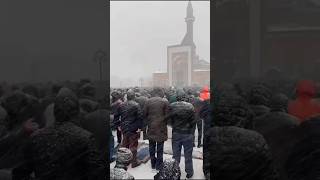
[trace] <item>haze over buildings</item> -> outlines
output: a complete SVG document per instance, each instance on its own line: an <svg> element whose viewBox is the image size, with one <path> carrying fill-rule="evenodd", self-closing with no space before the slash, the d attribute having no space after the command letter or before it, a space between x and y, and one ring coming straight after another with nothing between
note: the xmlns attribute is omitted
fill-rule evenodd
<svg viewBox="0 0 320 180"><path fill-rule="evenodd" d="M92 61L95 52L99 49L106 51L108 42L107 37L108 33L107 8L105 0L90 1L84 0L56 0L52 1L34 0L30 1L22 0L0 0L0 7L0 81L17 82L26 81L31 82L35 81L78 80L81 78L90 78L94 80L99 78L99 71L98 64ZM107 77L108 69L104 67L104 77Z"/></svg>
<svg viewBox="0 0 320 180"><path fill-rule="evenodd" d="M183 39L186 31L186 25L184 19L186 16L186 9L188 2L184 1L154 1L150 2L144 1L138 1L132 2L122 1L116 2L111 0L110 39L110 54L111 58L110 60L111 86L124 86L141 85L140 78L144 79L142 83L146 84L151 80L153 72L159 71L163 72L167 71L167 46L175 44ZM193 1L192 3L196 20L194 24L194 41L197 46L197 51L200 56L199 58L210 62L210 1Z"/></svg>

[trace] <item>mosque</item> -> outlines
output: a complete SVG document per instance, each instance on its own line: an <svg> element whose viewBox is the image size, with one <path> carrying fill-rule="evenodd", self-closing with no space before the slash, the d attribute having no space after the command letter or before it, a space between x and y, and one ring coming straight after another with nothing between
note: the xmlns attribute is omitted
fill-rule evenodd
<svg viewBox="0 0 320 180"><path fill-rule="evenodd" d="M153 73L153 86L173 86L177 87L194 86L202 86L206 85L210 86L210 63L204 60L199 58L196 51L196 46L193 40L193 25L195 18L193 15L193 8L191 3L189 0L187 7L187 15L185 20L187 27L187 31L181 43L176 45L171 45L167 47L167 72L157 72Z"/></svg>

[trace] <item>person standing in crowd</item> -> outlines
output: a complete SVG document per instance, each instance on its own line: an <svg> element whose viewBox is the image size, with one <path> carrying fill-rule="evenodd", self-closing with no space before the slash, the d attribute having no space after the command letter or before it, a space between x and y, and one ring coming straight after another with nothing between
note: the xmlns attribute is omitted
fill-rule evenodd
<svg viewBox="0 0 320 180"><path fill-rule="evenodd" d="M168 124L172 126L172 140L173 158L180 163L181 153L182 146L184 150L185 164L185 170L187 174L186 178L191 178L194 174L192 157L193 147L193 141L194 137L193 133L196 123L195 116L195 112L194 108L192 104L187 102L187 96L183 90L179 90L178 89L176 99L177 97L177 101L169 105Z"/></svg>
<svg viewBox="0 0 320 180"><path fill-rule="evenodd" d="M140 165L142 163L137 159L137 155L138 139L139 139L141 130L143 126L143 114L141 109L137 102L134 101L135 97L135 95L134 91L130 89L127 93L127 101L121 104L120 109L120 116L121 120L120 123L116 122L116 124L120 124L120 129L123 134L123 140L121 146L122 147L128 148L132 151L133 155L132 162L132 168L134 168Z"/></svg>
<svg viewBox="0 0 320 180"><path fill-rule="evenodd" d="M262 116L270 112L270 107L269 109L270 103L270 99L272 95L270 90L265 85L259 84L255 84L250 90L249 94L248 95L248 102L250 107L254 113L254 116L259 117L257 116Z"/></svg>
<svg viewBox="0 0 320 180"><path fill-rule="evenodd" d="M202 145L201 141L202 139L202 119L200 117L200 111L202 107L203 102L201 100L199 96L199 93L195 92L194 93L194 97L192 103L192 104L194 107L195 111L196 127L196 128L195 130L194 128L194 133L195 135L195 131L197 128L198 133L198 142L197 146L199 149ZM195 148L195 139L194 137L193 145Z"/></svg>
<svg viewBox="0 0 320 180"><path fill-rule="evenodd" d="M289 102L288 109L288 113L292 115L297 117L299 119L300 123L303 122L312 117L320 114L320 104L312 99L316 96L316 89L315 84L313 81L307 80L303 80L299 82L298 83L296 89L297 98L293 101Z"/></svg>
<svg viewBox="0 0 320 180"><path fill-rule="evenodd" d="M144 106L148 99L147 97L143 95L139 92L134 93L136 94L136 96L135 100L139 105L142 110L144 109ZM143 140L146 140L147 139L146 130L145 119L144 121L144 125L142 130L143 132Z"/></svg>
<svg viewBox="0 0 320 180"><path fill-rule="evenodd" d="M117 91L113 91L111 94L112 103L111 106L111 114L113 114L114 118L114 127L116 128L117 134L117 141L120 146L122 139L122 134L120 128L120 121L121 123L120 116L120 107L123 102L121 99L122 98L121 93Z"/></svg>
<svg viewBox="0 0 320 180"><path fill-rule="evenodd" d="M87 83L82 85L79 89L79 98L82 99L87 99L94 100L94 98L96 94L96 90L94 86L89 82Z"/></svg>
<svg viewBox="0 0 320 180"><path fill-rule="evenodd" d="M288 157L285 168L288 175L288 179L293 180L316 180L320 179L320 130L319 132L320 126L320 116L316 116L309 119L303 122L299 125L297 133L299 137L297 138L298 140L291 149L287 153Z"/></svg>
<svg viewBox="0 0 320 180"><path fill-rule="evenodd" d="M34 173L36 179L59 179L63 180L72 179L104 179L106 176L106 162L101 157L94 139L91 133L81 128L73 123L73 119L78 118L79 112L79 104L77 96L68 88L62 88L59 92L54 103L54 113L56 121L53 127L44 128L35 132L34 133L25 148L25 159L21 165L13 171L13 178L18 180L23 179L29 179L31 174Z"/></svg>
<svg viewBox="0 0 320 180"><path fill-rule="evenodd" d="M110 112L109 116L110 115L109 132L109 162L111 163L115 160L114 157L114 153L115 155L114 150L115 145L114 141L114 137L112 133L112 131L114 128L113 121L114 117Z"/></svg>
<svg viewBox="0 0 320 180"><path fill-rule="evenodd" d="M7 112L1 105L0 108L0 138L4 135L6 134L6 124Z"/></svg>
<svg viewBox="0 0 320 180"><path fill-rule="evenodd" d="M167 98L170 104L171 103L176 102L177 101L176 96L176 91L174 87L170 87L170 89L169 89L167 94Z"/></svg>
<svg viewBox="0 0 320 180"><path fill-rule="evenodd" d="M238 95L234 95L230 94L229 96L217 97L219 100L214 102L213 113L213 120L214 118L213 127L206 133L205 140L207 149L204 152L204 173L207 179L223 180L226 179L267 180L277 180L279 179L272 160L272 156L268 146L263 136L256 132L248 129L247 128L251 127L252 116L249 106L243 98Z"/></svg>
<svg viewBox="0 0 320 180"><path fill-rule="evenodd" d="M21 163L24 159L24 147L26 143L30 140L32 133L39 129L39 124L34 121L35 116L37 111L34 105L35 101L31 100L31 97L20 91L16 91L6 95L1 103L1 105L5 114L3 124L4 125L2 134L0 137L0 179L12 179L12 174L13 170L19 167Z"/></svg>
<svg viewBox="0 0 320 180"><path fill-rule="evenodd" d="M253 120L254 130L261 134L266 140L270 148L276 166L279 171L282 180L288 180L287 175L285 171L284 165L288 157L288 153L292 148L293 144L297 141L296 135L298 124L299 126L299 121L296 117L291 115L286 112L288 102L288 98L286 95L278 93L278 94L273 95L270 101L270 112L262 116L258 116Z"/></svg>
<svg viewBox="0 0 320 180"><path fill-rule="evenodd" d="M211 116L210 97L210 90L206 91L206 87L205 87L200 94L199 101L200 99L199 106L196 102L195 104L195 108L196 112L198 115L202 123L203 120L203 127L202 132L203 130L203 135L204 137L206 133L211 127L212 123ZM205 151L207 147L206 146L205 138L203 138L203 151ZM200 105L200 109L198 109L199 107ZM198 127L201 125L197 125ZM203 160L206 161L206 159ZM198 111L200 112L197 112ZM199 139L198 140L199 142Z"/></svg>
<svg viewBox="0 0 320 180"><path fill-rule="evenodd" d="M92 112L88 111L89 113L84 116L80 121L80 127L81 127L86 130L93 134L94 139L96 140L96 144L98 149L101 153L102 158L106 160L107 160L108 151L109 147L108 141L108 137L112 136L111 128L110 127L110 123L108 126L108 118L109 110L105 109L99 104L96 110Z"/></svg>
<svg viewBox="0 0 320 180"><path fill-rule="evenodd" d="M154 88L153 93L153 97L152 97L145 103L144 110L144 116L146 120L147 128L147 136L149 140L149 149L151 161L151 165L152 169L157 169L158 171L163 162L163 155L164 141L166 141L168 137L167 136L167 123L165 119L166 116L168 112L168 108L169 104L167 100L165 99L164 98L164 93L162 89L160 88ZM154 156L157 151L157 157Z"/></svg>

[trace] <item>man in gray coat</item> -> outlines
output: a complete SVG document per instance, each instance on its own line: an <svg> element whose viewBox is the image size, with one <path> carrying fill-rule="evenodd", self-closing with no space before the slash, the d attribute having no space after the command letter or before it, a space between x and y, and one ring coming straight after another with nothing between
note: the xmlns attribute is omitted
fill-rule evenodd
<svg viewBox="0 0 320 180"><path fill-rule="evenodd" d="M152 169L159 169L163 162L163 149L164 143L167 139L167 124L165 118L167 114L169 104L167 100L165 99L164 98L164 93L162 89L160 88L154 88L153 93L153 97L152 97L145 103L144 110L144 115L146 120L147 128L147 136L149 140L149 149ZM157 152L157 157L155 157L155 152Z"/></svg>

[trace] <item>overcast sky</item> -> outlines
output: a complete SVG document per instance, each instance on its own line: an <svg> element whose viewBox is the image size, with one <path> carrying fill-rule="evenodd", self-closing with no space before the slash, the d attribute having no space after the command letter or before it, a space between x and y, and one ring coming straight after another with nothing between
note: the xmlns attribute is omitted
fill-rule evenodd
<svg viewBox="0 0 320 180"><path fill-rule="evenodd" d="M111 84L120 78L130 78L135 82L141 77L152 77L152 73L156 71L162 71L166 72L167 56L167 46L170 45L180 44L186 32L186 24L184 19L186 16L187 1L111 1L110 4L110 55L111 57L110 62ZM195 19L194 26L194 41L197 47L197 53L201 59L210 61L210 1L192 1Z"/></svg>

